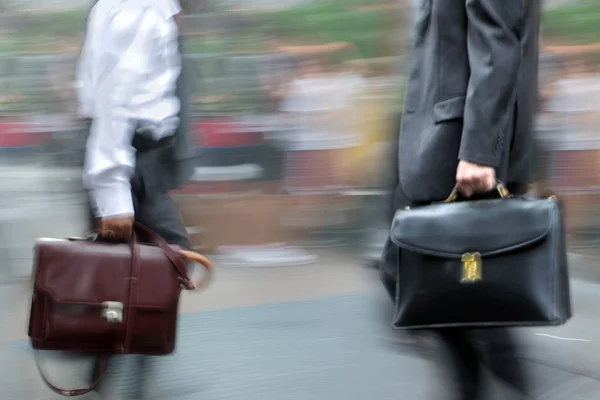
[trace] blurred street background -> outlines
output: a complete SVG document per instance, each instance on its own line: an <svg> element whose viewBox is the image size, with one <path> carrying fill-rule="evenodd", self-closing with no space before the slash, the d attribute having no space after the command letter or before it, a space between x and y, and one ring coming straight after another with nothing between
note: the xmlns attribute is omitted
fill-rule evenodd
<svg viewBox="0 0 600 400"><path fill-rule="evenodd" d="M155 372L155 399L265 399L443 399L446 379L435 367L441 355L435 342L416 344L391 332L386 300L378 289L375 265L387 234L391 188L411 36L413 0L204 0L181 24L186 39L185 61L194 72L191 125L197 145L195 174L190 184L173 193L197 250L217 261L217 280L206 292L184 298L178 352L162 360ZM33 244L38 237L76 236L85 233L85 201L80 169L85 142L83 126L76 117L75 70L91 2L87 0L0 0L0 381L0 399L49 400L59 398L45 388L35 368L26 335ZM565 203L576 316L563 328L522 330L523 358L529 361L538 399L598 400L600 389L600 318L597 312L600 297L600 1L545 1L540 66L540 108L535 130L539 150L536 191L557 194ZM81 367L48 355L47 369L61 386L85 384ZM511 395L501 390L498 399L509 399Z"/></svg>

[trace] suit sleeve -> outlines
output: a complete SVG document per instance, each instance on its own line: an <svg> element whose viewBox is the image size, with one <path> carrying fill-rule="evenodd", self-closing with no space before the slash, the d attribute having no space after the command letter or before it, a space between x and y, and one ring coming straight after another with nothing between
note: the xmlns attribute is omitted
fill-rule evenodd
<svg viewBox="0 0 600 400"><path fill-rule="evenodd" d="M521 47L518 30L522 20L523 2L529 0L466 0L466 10L468 21L468 51L471 73L467 91L464 115L464 123L459 154L459 159L491 167L499 167L503 153L506 131L511 126L516 92L515 88L521 59Z"/></svg>

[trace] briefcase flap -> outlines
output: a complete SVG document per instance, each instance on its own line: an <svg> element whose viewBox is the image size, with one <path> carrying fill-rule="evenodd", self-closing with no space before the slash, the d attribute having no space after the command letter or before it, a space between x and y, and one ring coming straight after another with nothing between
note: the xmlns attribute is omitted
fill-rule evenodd
<svg viewBox="0 0 600 400"><path fill-rule="evenodd" d="M113 244L93 242L49 239L40 239L37 243L35 267L35 291L48 296L54 304L94 307L101 307L107 302L116 302L125 305L130 303L129 295L132 263L131 246L127 244ZM136 245L141 269L134 307L138 309L170 309L178 301L180 290L178 275L160 248L147 245Z"/></svg>
<svg viewBox="0 0 600 400"><path fill-rule="evenodd" d="M401 248L431 256L456 259L469 252L478 252L484 257L513 251L545 241L553 225L558 223L560 216L559 204L554 200L515 198L451 203L442 203L398 211L393 220L390 235L392 241Z"/></svg>

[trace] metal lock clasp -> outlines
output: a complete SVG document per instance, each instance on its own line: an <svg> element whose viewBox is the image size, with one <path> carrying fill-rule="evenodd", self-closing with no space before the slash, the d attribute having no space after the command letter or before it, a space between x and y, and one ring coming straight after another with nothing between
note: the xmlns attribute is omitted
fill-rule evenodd
<svg viewBox="0 0 600 400"><path fill-rule="evenodd" d="M110 323L121 323L123 320L123 303L117 302L108 301L103 303L102 304L103 308L102 313L102 317L106 319Z"/></svg>
<svg viewBox="0 0 600 400"><path fill-rule="evenodd" d="M482 279L482 262L480 253L476 252L472 253L464 253L461 259L462 263L462 276L461 283L471 283L479 281Z"/></svg>

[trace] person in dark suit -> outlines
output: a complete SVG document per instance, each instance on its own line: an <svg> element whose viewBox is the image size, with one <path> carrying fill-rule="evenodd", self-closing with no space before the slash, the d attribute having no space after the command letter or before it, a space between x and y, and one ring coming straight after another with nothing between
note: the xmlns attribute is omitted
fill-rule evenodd
<svg viewBox="0 0 600 400"><path fill-rule="evenodd" d="M531 180L532 123L536 109L540 5L538 1L524 0L419 0L410 72L401 124L398 148L398 181L394 201L394 209L427 204L445 199L456 185L465 197L474 199L492 191L497 179L505 183L512 192L523 193ZM516 357L515 343L507 330L494 329L474 331L457 328L434 331L447 346L453 362L452 370L456 375L461 400L478 399L481 394L481 374L480 365L483 360L491 370L526 398L527 390L524 372ZM391 298L396 299L396 269L400 268L397 248L388 239L380 266L381 280ZM478 348L477 342L485 344L485 351Z"/></svg>

